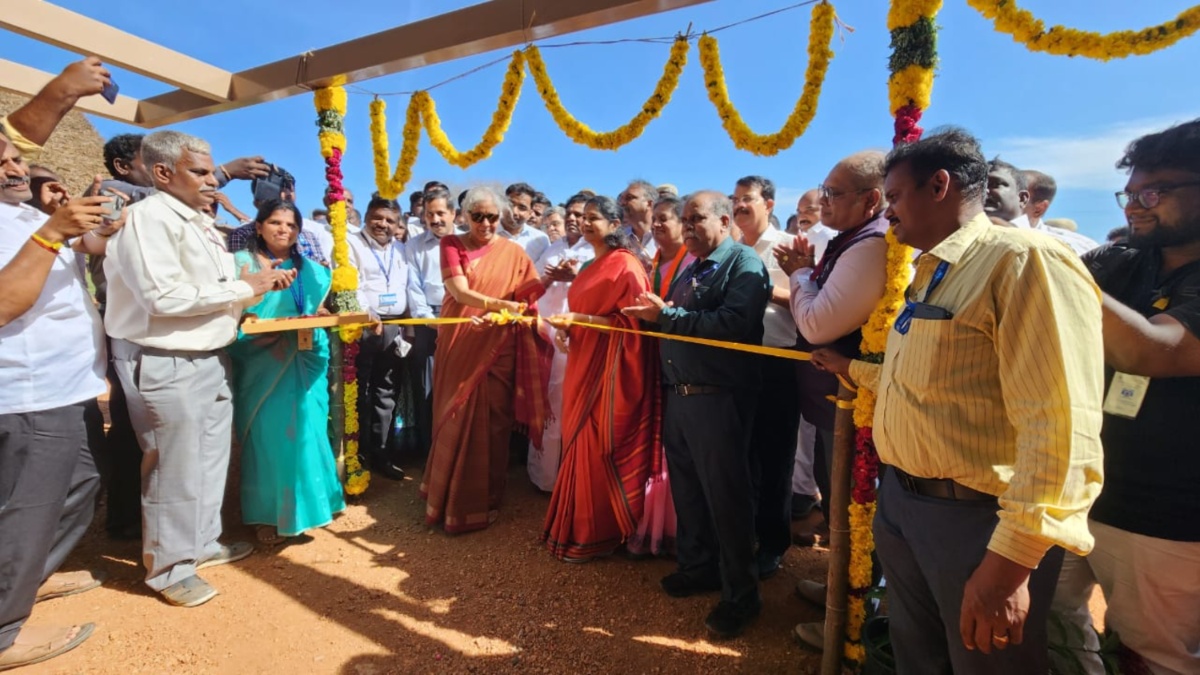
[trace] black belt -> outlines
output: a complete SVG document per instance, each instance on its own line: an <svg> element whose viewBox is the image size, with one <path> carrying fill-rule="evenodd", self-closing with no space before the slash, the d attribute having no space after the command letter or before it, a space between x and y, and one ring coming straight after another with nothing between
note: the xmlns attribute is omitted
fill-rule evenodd
<svg viewBox="0 0 1200 675"><path fill-rule="evenodd" d="M896 467L889 467L894 473L900 485L908 492L924 496L942 499L962 501L996 501L997 497L965 486L950 479L935 479L916 477L911 475Z"/></svg>
<svg viewBox="0 0 1200 675"><path fill-rule="evenodd" d="M707 394L716 394L725 391L725 388L708 385L699 385L678 384L674 385L667 385L667 388L673 391L680 396L687 396Z"/></svg>

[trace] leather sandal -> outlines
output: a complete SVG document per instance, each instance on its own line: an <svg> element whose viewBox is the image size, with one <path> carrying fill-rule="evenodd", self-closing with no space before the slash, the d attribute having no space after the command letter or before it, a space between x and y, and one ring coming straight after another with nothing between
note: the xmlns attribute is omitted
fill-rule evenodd
<svg viewBox="0 0 1200 675"><path fill-rule="evenodd" d="M103 572L97 571L80 570L72 572L62 572L53 574L38 588L35 603L55 598L64 597L80 593L100 587L107 576Z"/></svg>
<svg viewBox="0 0 1200 675"><path fill-rule="evenodd" d="M10 647L0 653L0 671L17 668L43 662L70 651L84 642L92 635L95 626L92 622L63 629L60 636L41 642L30 644L22 644L20 632L17 641ZM39 627L33 628L33 632L43 632L46 628ZM68 637L73 629L77 630L73 637ZM22 632L28 631L30 627L23 627Z"/></svg>

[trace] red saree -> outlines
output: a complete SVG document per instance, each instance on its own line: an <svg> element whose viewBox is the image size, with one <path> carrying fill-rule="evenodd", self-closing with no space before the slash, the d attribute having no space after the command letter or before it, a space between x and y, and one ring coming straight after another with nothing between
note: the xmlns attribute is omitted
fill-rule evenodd
<svg viewBox="0 0 1200 675"><path fill-rule="evenodd" d="M511 431L518 425L540 433L546 419L546 381L549 345L535 336L534 328L523 325L491 326L466 323L440 326L436 349L433 388L433 441L420 488L421 497L427 500L426 517L428 525L443 523L446 533L458 533L487 528L490 512L499 508L506 482ZM533 263L519 245L500 238L485 247L469 252L457 236L447 236L441 241L443 277L466 276L471 289L490 297L532 303L543 291ZM484 310L458 304L448 292L442 307L441 317L483 316Z"/></svg>
<svg viewBox="0 0 1200 675"><path fill-rule="evenodd" d="M641 336L577 328L571 330L564 388L564 409L562 423L562 462L545 522L543 538L551 552L561 559L584 560L612 552L634 533L643 515L646 483L650 475L653 453L660 442L660 409L659 366L656 341ZM637 322L619 313L621 308L636 304L637 297L651 288L642 263L631 252L619 249L600 257L580 273L571 286L567 302L573 312L609 317L616 327L637 328Z"/></svg>

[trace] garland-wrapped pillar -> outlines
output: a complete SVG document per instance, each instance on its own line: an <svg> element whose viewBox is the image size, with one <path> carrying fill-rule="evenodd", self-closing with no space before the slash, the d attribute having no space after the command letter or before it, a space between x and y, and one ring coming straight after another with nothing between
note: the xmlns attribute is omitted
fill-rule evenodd
<svg viewBox="0 0 1200 675"><path fill-rule="evenodd" d="M827 596L823 653L821 675L839 675L842 671L842 649L848 621L848 602L851 560L851 533L849 521L849 499L851 488L851 469L855 445L855 430L852 415L856 392L841 383L837 396L832 459L830 470L830 548L827 578Z"/></svg>
<svg viewBox="0 0 1200 675"><path fill-rule="evenodd" d="M350 263L347 236L348 215L341 166L346 141L343 130L348 96L340 85L317 89L313 100L318 116L320 150L326 166L328 216L334 241L332 256L333 269L332 282L333 302L338 313L360 311L357 299L358 272ZM361 494L368 486L370 475L362 466L358 454L358 415L357 406L358 390L356 364L361 327L340 327L337 332L341 342L331 353L331 410L334 426L332 439L335 450L341 450L344 472L344 489L348 495Z"/></svg>
<svg viewBox="0 0 1200 675"><path fill-rule="evenodd" d="M853 401L854 442L849 479L831 480L831 520L848 519L848 554L831 558L830 580L845 573L848 589L830 588L829 605L846 608L844 635L828 620L822 673L837 673L843 657L849 667L860 671L867 657L862 641L864 625L867 619L867 596L873 583L873 523L876 506L876 488L879 465L872 434L876 397L873 391L861 387ZM889 63L889 106L895 120L893 144L916 142L924 131L918 124L929 105L936 64L936 17L943 0L892 0L888 16L892 53ZM863 328L860 360L882 364L890 329L904 302L904 291L911 276L912 249L898 242L890 230L887 234L887 281L885 292ZM841 453L843 466L851 451L842 435L835 443L835 453ZM849 405L839 398L839 423L843 423ZM831 523L832 543L837 544L835 525ZM829 649L843 643L843 650Z"/></svg>

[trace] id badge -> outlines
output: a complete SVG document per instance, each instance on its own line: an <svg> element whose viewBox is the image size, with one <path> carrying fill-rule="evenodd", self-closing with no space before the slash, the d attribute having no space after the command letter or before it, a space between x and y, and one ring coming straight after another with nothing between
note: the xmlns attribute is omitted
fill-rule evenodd
<svg viewBox="0 0 1200 675"><path fill-rule="evenodd" d="M313 329L302 329L297 331L298 347L299 351L311 351L313 348Z"/></svg>
<svg viewBox="0 0 1200 675"><path fill-rule="evenodd" d="M1150 381L1150 377L1132 375L1116 371L1102 409L1107 413L1131 419L1136 418L1144 400Z"/></svg>
<svg viewBox="0 0 1200 675"><path fill-rule="evenodd" d="M396 305L398 301L398 295L394 293L388 293L378 295L378 306L381 308L387 308Z"/></svg>

